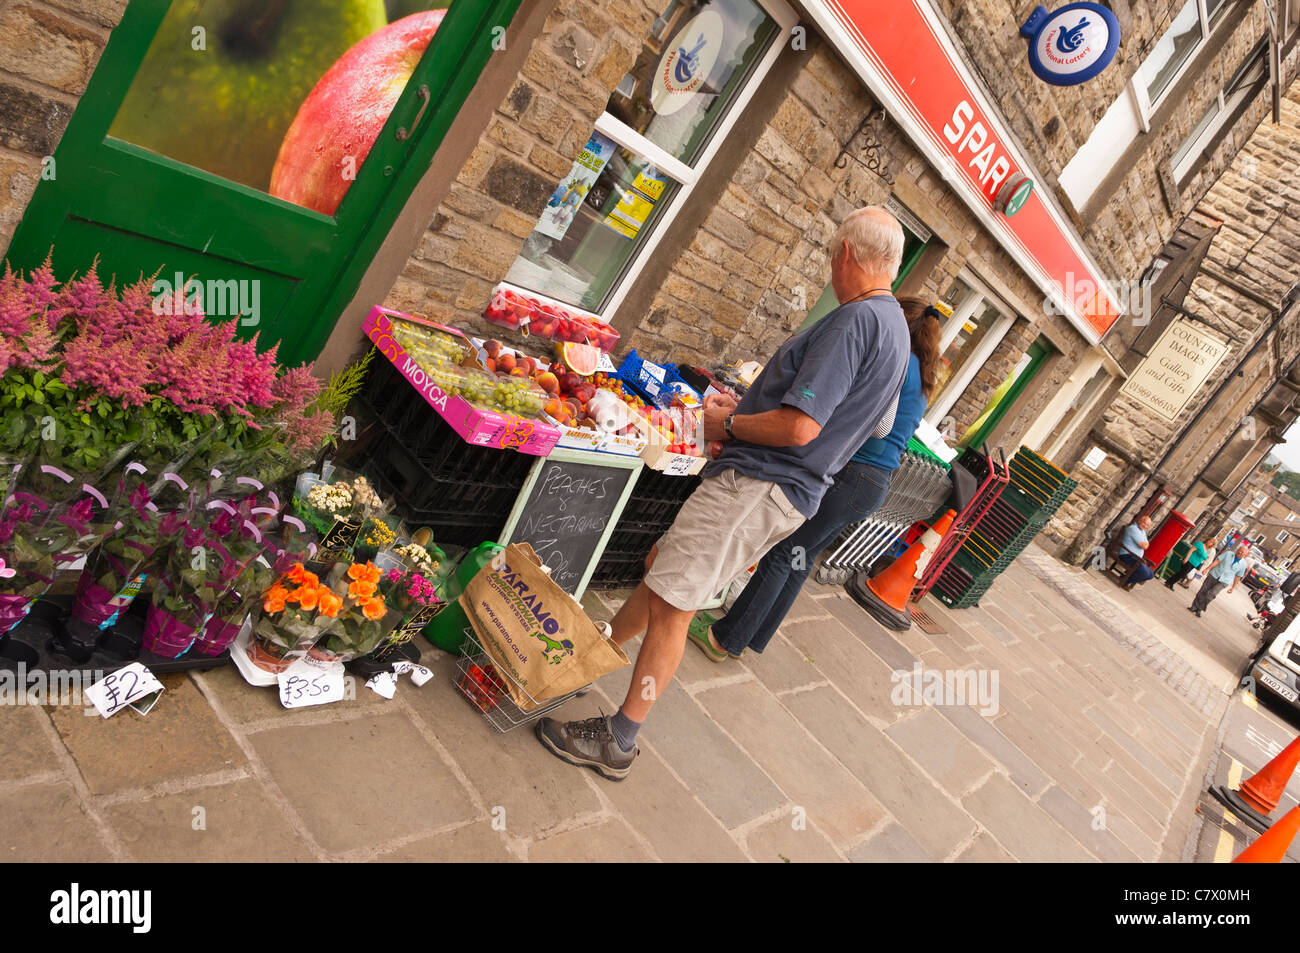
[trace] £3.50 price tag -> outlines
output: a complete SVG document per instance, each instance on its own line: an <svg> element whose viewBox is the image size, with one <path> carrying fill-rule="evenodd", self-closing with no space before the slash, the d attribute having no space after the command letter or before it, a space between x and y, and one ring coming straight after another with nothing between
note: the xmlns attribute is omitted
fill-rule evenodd
<svg viewBox="0 0 1300 953"><path fill-rule="evenodd" d="M345 696L344 667L337 663L325 666L306 664L304 660L299 660L278 676L281 703L286 708L306 707L342 701Z"/></svg>
<svg viewBox="0 0 1300 953"><path fill-rule="evenodd" d="M86 691L86 695L104 719L110 717L124 707L144 697L164 690L162 684L143 664L136 662L110 674Z"/></svg>

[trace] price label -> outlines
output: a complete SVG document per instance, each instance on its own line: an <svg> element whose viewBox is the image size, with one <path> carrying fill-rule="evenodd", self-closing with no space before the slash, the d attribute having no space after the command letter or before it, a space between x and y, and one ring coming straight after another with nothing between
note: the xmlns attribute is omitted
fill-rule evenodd
<svg viewBox="0 0 1300 953"><path fill-rule="evenodd" d="M616 368L607 352L601 351L598 360L597 371L602 373L611 374L617 374Z"/></svg>
<svg viewBox="0 0 1300 953"><path fill-rule="evenodd" d="M313 664L307 659L296 660L286 671L278 675L280 699L283 706L288 709L333 703L345 698L344 669L341 663Z"/></svg>
<svg viewBox="0 0 1300 953"><path fill-rule="evenodd" d="M316 556L316 561L327 562L338 559L351 551L354 547L363 522L359 519L336 519L334 525L321 541Z"/></svg>
<svg viewBox="0 0 1300 953"><path fill-rule="evenodd" d="M136 701L164 690L162 684L143 664L136 662L108 675L85 692L102 717L107 718Z"/></svg>
<svg viewBox="0 0 1300 953"><path fill-rule="evenodd" d="M410 674L413 683L418 687L422 686L434 677L434 672L421 665L403 660L393 664L392 668L394 675Z"/></svg>
<svg viewBox="0 0 1300 953"><path fill-rule="evenodd" d="M391 699L395 696L397 681L397 674L392 671L378 673L365 683L368 688L387 699Z"/></svg>
<svg viewBox="0 0 1300 953"><path fill-rule="evenodd" d="M692 467L694 466L696 458L690 456L678 454L674 456L663 472L667 475L676 476L684 476L689 474Z"/></svg>

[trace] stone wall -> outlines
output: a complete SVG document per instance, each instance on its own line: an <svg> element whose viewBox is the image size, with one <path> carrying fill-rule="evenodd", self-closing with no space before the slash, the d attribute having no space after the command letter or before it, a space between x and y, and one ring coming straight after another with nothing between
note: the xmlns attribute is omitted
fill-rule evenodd
<svg viewBox="0 0 1300 953"><path fill-rule="evenodd" d="M1081 488L1048 529L1049 538L1062 539L1083 528L1066 551L1067 558L1082 558L1100 541L1107 526L1125 521L1160 483L1170 483L1180 495L1189 490L1200 473L1221 453L1232 453L1230 442L1241 438L1243 420L1289 369L1300 350L1300 309L1289 308L1273 326L1286 293L1300 280L1300 186L1293 172L1300 160L1300 87L1294 85L1284 98L1282 123L1260 125L1201 204L1204 213L1224 220L1183 305L1207 332L1230 342L1230 353L1174 425L1165 424L1134 402L1117 397L1106 408L1089 436L1113 454L1098 471L1078 467ZM1278 303L1272 309L1255 298ZM1132 497L1146 483L1147 489Z"/></svg>
<svg viewBox="0 0 1300 953"><path fill-rule="evenodd" d="M1129 170L1098 207L1076 214L1076 223L1104 272L1116 278L1137 280L1185 215L1197 204L1268 109L1265 96L1257 99L1207 164L1178 191L1164 172L1172 155L1249 52L1268 33L1265 5L1236 0L1192 75L1168 96L1168 105L1157 112L1151 133L1139 137L1139 156L1125 157ZM1060 174L1125 87L1186 0L1151 2L1128 0L1108 4L1120 19L1123 41L1112 65L1091 81L1071 87L1052 87L1036 78L1028 65L1025 41L1017 31L1035 5L1002 0L938 0L969 61L986 86L1017 139L1026 147L1047 187L1056 189L1058 201L1070 213L1074 207L1057 182Z"/></svg>
<svg viewBox="0 0 1300 953"><path fill-rule="evenodd" d="M42 175L44 157L52 156L98 61L113 27L119 22L128 0L0 0L0 253L6 248Z"/></svg>

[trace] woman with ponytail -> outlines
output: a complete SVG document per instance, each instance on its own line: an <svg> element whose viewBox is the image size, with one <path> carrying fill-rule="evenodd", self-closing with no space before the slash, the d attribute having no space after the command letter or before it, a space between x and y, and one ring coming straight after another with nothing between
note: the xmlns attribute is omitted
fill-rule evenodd
<svg viewBox="0 0 1300 953"><path fill-rule="evenodd" d="M766 554L730 612L712 627L692 624L689 637L711 660L720 662L739 655L747 648L761 654L795 601L819 554L848 526L869 517L885 499L893 473L899 468L903 451L919 423L935 386L940 356L940 312L919 298L901 297L900 302L910 330L911 348L907 373L899 397L894 425L886 437L868 439L836 477L833 486L828 490L816 515Z"/></svg>

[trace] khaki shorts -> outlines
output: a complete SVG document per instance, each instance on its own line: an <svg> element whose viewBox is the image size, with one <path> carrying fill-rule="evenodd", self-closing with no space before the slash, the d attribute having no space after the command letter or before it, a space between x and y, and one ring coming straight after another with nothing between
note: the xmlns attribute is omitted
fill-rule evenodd
<svg viewBox="0 0 1300 953"><path fill-rule="evenodd" d="M777 484L741 475L731 468L705 479L687 500L670 528L658 542L658 551L653 566L645 578L646 586L677 609L694 611L710 601L741 572L758 562L772 547L795 531L806 519L791 503Z"/></svg>

